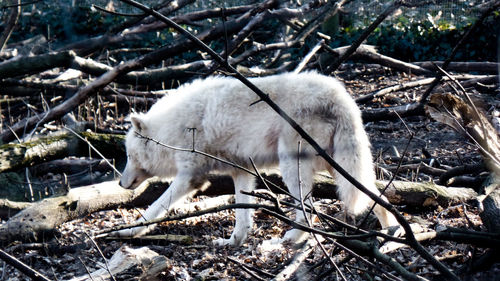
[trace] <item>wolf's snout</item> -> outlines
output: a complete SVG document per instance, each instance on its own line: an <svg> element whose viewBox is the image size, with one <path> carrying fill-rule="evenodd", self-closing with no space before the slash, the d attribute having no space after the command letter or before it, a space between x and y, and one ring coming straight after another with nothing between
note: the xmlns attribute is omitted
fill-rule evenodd
<svg viewBox="0 0 500 281"><path fill-rule="evenodd" d="M139 168L136 168L135 166L127 164L126 167L122 173L119 183L120 186L127 189L133 189L137 187L144 181L151 177L152 175L143 169Z"/></svg>
<svg viewBox="0 0 500 281"><path fill-rule="evenodd" d="M129 181L127 180L122 176L119 181L119 185L123 188L127 188L126 189L130 188L131 185Z"/></svg>
<svg viewBox="0 0 500 281"><path fill-rule="evenodd" d="M122 173L122 174L120 178L119 185L124 188L128 188L126 189L132 188L134 184L137 180L137 176L135 175L134 171L130 169L129 165L127 165L127 166Z"/></svg>
<svg viewBox="0 0 500 281"><path fill-rule="evenodd" d="M119 185L122 187L126 189L133 189L135 188L147 178L140 178L140 179L136 177L125 177L123 176L120 178Z"/></svg>
<svg viewBox="0 0 500 281"><path fill-rule="evenodd" d="M120 186L124 188L128 188L126 186L125 187L122 181L122 179L120 179L119 183L119 187Z"/></svg>

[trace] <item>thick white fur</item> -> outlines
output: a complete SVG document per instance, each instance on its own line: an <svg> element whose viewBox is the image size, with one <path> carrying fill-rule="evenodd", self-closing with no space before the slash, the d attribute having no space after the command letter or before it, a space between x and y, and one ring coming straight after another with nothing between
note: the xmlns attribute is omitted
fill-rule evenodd
<svg viewBox="0 0 500 281"><path fill-rule="evenodd" d="M144 215L145 219L153 219L164 215L171 206L194 191L205 181L204 176L210 171L220 171L232 175L235 185L237 202L246 203L252 202L252 198L240 193L254 189L254 179L245 173L195 153L172 150L138 137L134 131L172 146L191 148L193 144L193 132L191 128L195 128L194 144L197 149L248 167L250 156L260 167L279 166L285 183L290 191L296 198L300 198L299 177L304 197L312 188L313 172L323 170L333 172L326 162L317 156L309 145L302 141L300 157L297 157L299 136L287 123L264 102L249 106L259 98L237 79L222 77L212 77L185 85L160 100L145 114L131 116L133 126L127 136L126 145L129 159L120 182L124 188L134 188L148 176L175 177L169 189L147 209ZM373 192L379 194L376 188L369 141L363 127L360 110L340 82L335 79L312 72L298 74L288 73L251 80L296 121L349 173ZM339 196L344 202L349 213L355 215L365 211L372 201L340 175L334 173L339 187ZM218 240L222 244L240 245L246 238L253 225L252 211L245 209L236 209L236 226L229 240ZM374 210L383 227L397 225L395 218L379 205ZM141 235L148 231L145 227L120 231L120 235L127 236ZM301 237L302 231L292 230L285 235L285 239L295 241ZM296 213L298 222L305 221L301 211Z"/></svg>

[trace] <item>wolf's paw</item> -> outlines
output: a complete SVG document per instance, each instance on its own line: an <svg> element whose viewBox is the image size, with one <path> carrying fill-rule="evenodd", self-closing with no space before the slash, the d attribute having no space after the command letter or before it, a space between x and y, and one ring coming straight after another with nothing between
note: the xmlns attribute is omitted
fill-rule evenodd
<svg viewBox="0 0 500 281"><path fill-rule="evenodd" d="M230 246L234 246L234 240L230 238L230 239L219 238L212 241L213 245L218 246L224 246L228 245Z"/></svg>
<svg viewBox="0 0 500 281"><path fill-rule="evenodd" d="M271 252L277 250L284 250L285 246L294 247L303 242L309 237L309 233L296 229L292 229L285 233L284 238L279 238L275 237L264 241L259 245L258 249L262 252Z"/></svg>
<svg viewBox="0 0 500 281"><path fill-rule="evenodd" d="M117 237L136 237L141 236L149 232L149 229L146 227L137 227L133 228L125 229L110 233L110 235Z"/></svg>
<svg viewBox="0 0 500 281"><path fill-rule="evenodd" d="M288 231L287 231L282 239L279 240L281 240L280 243L290 243L297 244L303 242L309 235L309 233L303 231L298 229L292 229Z"/></svg>
<svg viewBox="0 0 500 281"><path fill-rule="evenodd" d="M284 249L283 245L282 241L283 242L281 238L280 238L275 237L268 240L263 241L258 247L258 251L261 253L268 253L272 252L276 250L281 251Z"/></svg>
<svg viewBox="0 0 500 281"><path fill-rule="evenodd" d="M398 226L394 226L389 228L390 229L394 229L394 234L393 232L392 236L397 237L404 237L406 233L403 227L399 225ZM418 223L412 223L411 222L410 227L413 233L421 233L426 231L426 230L423 226Z"/></svg>
<svg viewBox="0 0 500 281"><path fill-rule="evenodd" d="M240 231L234 230L230 238L228 239L219 238L214 240L213 243L214 245L223 246L229 245L232 246L240 246L244 243L248 236L248 233L245 231Z"/></svg>

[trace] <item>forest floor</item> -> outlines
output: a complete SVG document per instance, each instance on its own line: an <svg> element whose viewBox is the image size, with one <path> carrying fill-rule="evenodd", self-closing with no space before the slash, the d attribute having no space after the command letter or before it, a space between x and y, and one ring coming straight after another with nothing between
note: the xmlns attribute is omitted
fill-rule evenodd
<svg viewBox="0 0 500 281"><path fill-rule="evenodd" d="M300 250L287 246L271 250L261 247L262 241L281 236L289 227L276 219L257 211L254 217L256 224L248 242L241 247L221 247L212 245L213 240L221 237L228 238L235 222L232 210L176 222L164 223L155 228L154 234L167 234L186 235L192 238L189 242L167 243L158 242L146 244L136 241L132 247L146 246L167 258L168 267L160 276L162 280L257 280L248 273L246 268L266 280L282 271ZM476 147L449 128L424 116L414 116L398 121L382 121L367 123L366 129L370 136L375 162L381 166L396 165L399 157L405 154L407 160L403 163L433 158L442 165L452 167L462 164L472 164L482 162ZM56 241L46 241L55 248L37 244L12 244L4 249L52 280L66 280L103 267L103 257L94 244L90 243L89 236L96 230L134 221L138 214L136 210L119 209L94 213L86 217L65 223L59 228L60 234ZM418 222L432 229L438 229L442 226L483 230L478 208L470 204L463 204L427 209L409 210L402 206L397 206L411 222ZM366 66L358 65L349 68L343 67L337 74L352 94L357 97L385 87L420 78L395 72L385 68L366 69ZM458 270L484 251L480 248L449 242L431 242L423 243L430 252L452 270ZM341 280L318 246L306 260L295 277L298 280ZM423 277L438 280L437 272L411 249L403 248L393 252L389 255L399 261L405 261L403 265L411 271ZM362 108L401 105L410 103L425 90L425 86L386 95L362 106ZM356 259L346 259L340 267L348 280L366 280L367 276L376 276L373 269ZM470 274L460 273L460 277L466 280L500 280L500 264L481 272ZM124 244L131 243L115 240L95 239L104 257L109 258ZM398 180L419 181L437 181L436 176L421 173L417 170L398 175ZM23 275L9 265L2 264L0 280L28 280ZM327 212L334 215L342 209L342 203L329 200L320 200L323 206L328 205ZM346 255L342 250L334 259L340 261ZM115 276L117 280L131 280L125 276ZM331 250L336 246L326 243L327 250ZM382 264L376 263L380 267L389 268ZM410 142L410 131L414 134ZM384 280L378 276L373 280Z"/></svg>

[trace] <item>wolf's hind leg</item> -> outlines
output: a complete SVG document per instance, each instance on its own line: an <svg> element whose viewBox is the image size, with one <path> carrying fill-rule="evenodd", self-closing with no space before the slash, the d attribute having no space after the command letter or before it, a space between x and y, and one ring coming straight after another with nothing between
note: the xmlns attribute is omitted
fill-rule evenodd
<svg viewBox="0 0 500 281"><path fill-rule="evenodd" d="M226 239L220 238L215 240L214 243L218 245L226 245L239 246L244 243L247 238L249 233L253 227L253 217L254 209L245 209L239 208L235 210L235 226L232 234L230 238ZM255 182L254 176L250 174L246 173L236 173L232 175L235 187L235 199L236 203L255 203L255 198L251 196L240 193L243 191L251 192L254 188Z"/></svg>
<svg viewBox="0 0 500 281"><path fill-rule="evenodd" d="M304 204L308 204L312 189L313 177L313 157L314 153L309 149L301 149L301 153L297 155L298 142L292 139L280 141L280 161L279 165L283 180L290 193L295 199L295 204L300 205L302 200ZM286 232L280 242L290 242L295 243L300 242L307 237L306 232L295 228ZM309 222L313 221L313 217L309 213L305 213L300 207L295 211L296 215L295 222L306 225Z"/></svg>

